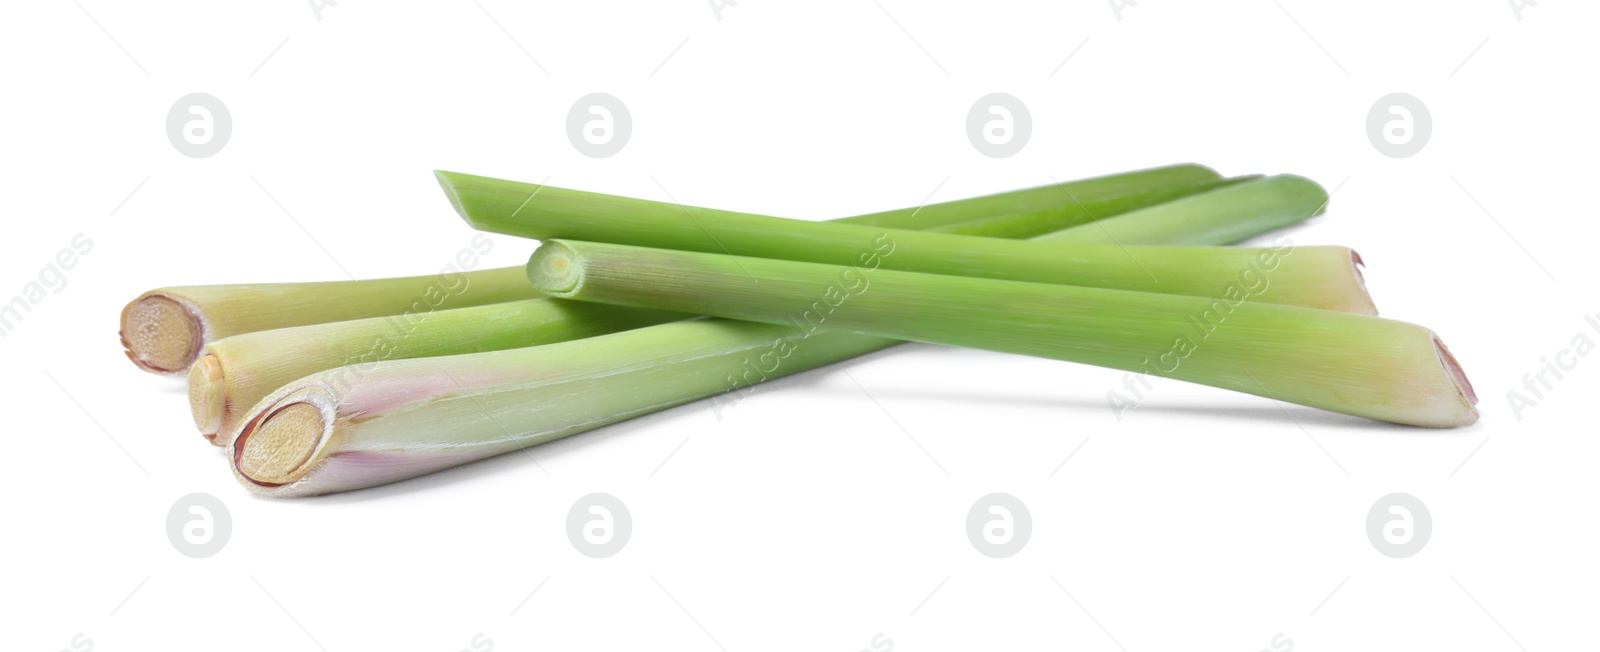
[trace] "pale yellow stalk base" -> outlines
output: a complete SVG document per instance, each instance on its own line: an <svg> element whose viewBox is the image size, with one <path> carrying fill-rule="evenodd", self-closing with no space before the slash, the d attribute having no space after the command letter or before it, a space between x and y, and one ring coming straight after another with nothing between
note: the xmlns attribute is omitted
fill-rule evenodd
<svg viewBox="0 0 1600 652"><path fill-rule="evenodd" d="M227 387L221 363L215 355L205 354L190 369L188 379L191 414L197 427L208 441L215 443L215 438L222 425L227 399Z"/></svg>
<svg viewBox="0 0 1600 652"><path fill-rule="evenodd" d="M226 446L233 460L231 466L239 480L265 488L270 488L290 484L302 478L328 454L332 420L337 408L333 399L324 391L311 387L292 392L259 411L236 432Z"/></svg>
<svg viewBox="0 0 1600 652"><path fill-rule="evenodd" d="M206 341L206 326L202 315L187 302L164 295L151 293L141 297L126 306L121 317L120 337L129 359L140 368L154 373L167 374L182 372L192 364Z"/></svg>
<svg viewBox="0 0 1600 652"><path fill-rule="evenodd" d="M260 422L238 450L240 471L255 482L266 484L285 484L297 479L296 471L303 468L317 448L326 424L318 408L308 403L292 403L273 412Z"/></svg>

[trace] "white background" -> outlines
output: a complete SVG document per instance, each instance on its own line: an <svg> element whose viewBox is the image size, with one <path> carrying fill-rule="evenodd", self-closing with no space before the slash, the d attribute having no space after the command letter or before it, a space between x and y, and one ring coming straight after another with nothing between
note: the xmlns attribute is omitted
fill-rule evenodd
<svg viewBox="0 0 1600 652"><path fill-rule="evenodd" d="M5 412L3 647L18 649L329 650L589 649L818 650L896 649L1257 650L1290 640L1293 650L1555 650L1590 643L1597 598L1593 405L1600 360L1585 357L1534 406L1514 415L1506 396L1581 335L1600 341L1582 317L1600 311L1594 289L1595 5L1549 0L1518 14L1505 2L1144 1L1117 14L1106 2L913 3L906 0L744 1L716 16L706 2L341 2L318 17L304 2L164 3L51 0L9 4L0 23L6 235L0 242L0 302L19 294L79 232L95 246L0 342ZM767 385L718 419L705 401L428 478L330 498L275 501L249 496L190 425L182 384L139 373L123 359L116 336L118 310L141 291L163 285L431 274L470 242L429 174L440 168L735 210L822 219L1181 161L1203 162L1227 174L1299 172L1337 189L1328 214L1293 232L1296 243L1356 246L1383 314L1432 326L1453 348L1482 396L1480 424L1447 432L1394 427L1169 381L1119 422L1105 403L1121 372L915 344ZM634 135L618 156L591 160L568 143L564 120L576 97L600 90L621 98L633 113ZM563 526L573 501L594 491L618 496L632 511L634 536L618 556L593 560L574 551ZM1031 141L1010 159L979 156L964 133L968 108L991 91L1017 95L1034 116ZM1432 140L1413 158L1385 158L1368 141L1365 117L1377 98L1396 91L1419 96L1432 113ZM1368 543L1365 518L1377 498L1396 491L1417 496L1433 515L1432 539L1417 556L1391 560ZM980 556L964 532L967 509L992 491L1016 495L1032 513L1032 539L1010 559ZM179 96L210 92L228 105L234 133L217 156L187 159L168 142L164 120ZM210 559L180 556L165 533L168 508L193 491L220 497L232 517L232 539ZM486 265L520 264L533 244L499 236Z"/></svg>

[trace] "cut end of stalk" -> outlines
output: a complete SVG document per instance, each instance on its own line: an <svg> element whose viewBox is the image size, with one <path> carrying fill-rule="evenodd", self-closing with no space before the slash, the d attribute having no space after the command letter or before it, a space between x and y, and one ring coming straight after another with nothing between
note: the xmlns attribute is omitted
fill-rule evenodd
<svg viewBox="0 0 1600 652"><path fill-rule="evenodd" d="M1463 400L1469 406L1475 406L1478 402L1478 398L1473 387L1461 366L1450 352L1447 346L1435 334L1433 341L1440 362L1449 378L1453 381ZM1466 425L1476 421L1478 415L1475 409L1469 407L1471 418L1461 425Z"/></svg>
<svg viewBox="0 0 1600 652"><path fill-rule="evenodd" d="M583 265L577 253L570 247L559 241L544 241L533 255L527 268L530 281L538 291L554 297L568 297L581 286L583 278Z"/></svg>
<svg viewBox="0 0 1600 652"><path fill-rule="evenodd" d="M161 294L149 294L133 301L123 310L120 336L129 359L142 369L157 374L175 374L184 372L197 358L205 342L205 327L201 316L193 309L176 299Z"/></svg>
<svg viewBox="0 0 1600 652"><path fill-rule="evenodd" d="M319 462L331 421L321 406L302 397L289 396L261 413L241 429L231 445L235 470L247 481L265 487L276 487L292 483L304 477Z"/></svg>
<svg viewBox="0 0 1600 652"><path fill-rule="evenodd" d="M516 215L509 207L501 206L497 209L496 199L506 199L508 184L517 188L515 201L527 202L544 187L540 185L509 182L487 177L443 170L434 170L435 177L456 213L469 224L476 226L481 223L475 217L483 215L498 215L509 217ZM526 188L526 197L521 195Z"/></svg>
<svg viewBox="0 0 1600 652"><path fill-rule="evenodd" d="M221 362L215 355L205 354L191 367L188 375L189 397L191 412L195 424L205 438L215 445L223 445L216 438L222 423L226 406L226 386Z"/></svg>
<svg viewBox="0 0 1600 652"><path fill-rule="evenodd" d="M1360 254L1352 249L1350 253L1351 270L1355 284L1364 303L1353 307L1348 311L1360 314L1378 315L1379 313L1372 299L1364 277L1364 262Z"/></svg>
<svg viewBox="0 0 1600 652"><path fill-rule="evenodd" d="M462 203L460 194L455 187L455 181L462 174L441 170L434 170L436 179L456 212L463 217L467 217L467 212Z"/></svg>

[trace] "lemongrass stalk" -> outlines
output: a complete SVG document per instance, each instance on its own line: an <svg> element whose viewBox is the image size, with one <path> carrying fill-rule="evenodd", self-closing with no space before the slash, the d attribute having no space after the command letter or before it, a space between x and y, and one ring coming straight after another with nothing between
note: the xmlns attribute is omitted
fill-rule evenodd
<svg viewBox="0 0 1600 652"><path fill-rule="evenodd" d="M890 346L893 341L841 333L815 336L796 348L777 350L786 329L730 320L697 320L667 324L570 342L478 354L381 362L354 384L336 382L340 369L319 373L277 390L252 409L225 446L236 477L253 492L282 497L323 494L383 484L479 460L730 390L728 376L753 359L768 357L782 362L767 378L776 377Z"/></svg>
<svg viewBox="0 0 1600 652"><path fill-rule="evenodd" d="M1168 377L1384 421L1424 427L1455 427L1475 422L1474 397L1463 373L1436 336L1421 326L1377 317L1260 303L1247 275L1218 298L1180 296L831 265L552 239L543 243L529 262L530 280L543 292L563 298L688 312L789 326L805 330L828 329L915 341L1038 356ZM1261 288L1273 281L1273 263L1265 260L1256 275Z"/></svg>
<svg viewBox="0 0 1600 652"><path fill-rule="evenodd" d="M521 266L464 272L447 271L436 275L353 281L189 286L167 287L145 292L122 310L120 335L127 355L139 368L154 373L172 375L186 373L207 343L244 333L311 324L384 316L427 313L440 308L468 307L538 297L527 282Z"/></svg>
<svg viewBox="0 0 1600 652"><path fill-rule="evenodd" d="M1261 178L1259 174L1238 177L1208 179L1151 188L1124 194L1100 197L1089 197L1074 191L1061 192L1067 184L1058 189L1055 206L996 213L987 217L920 230L961 235L1025 239L1109 218L1115 216Z"/></svg>
<svg viewBox="0 0 1600 652"><path fill-rule="evenodd" d="M1268 250L1246 248L1085 245L1019 241L787 219L684 206L440 171L435 173L456 210L477 229L544 240L559 238L840 265L856 265L871 260L889 269L1200 296L1207 296ZM1288 259L1273 284L1256 299L1261 302L1371 312L1371 303L1347 250L1342 257L1307 256ZM1307 218L1321 210L1327 197L1312 181L1291 177L1312 192L1299 195L1299 209Z"/></svg>
<svg viewBox="0 0 1600 652"><path fill-rule="evenodd" d="M422 475L707 397L730 409L759 383L892 346L899 341L840 332L803 332L790 327L717 319L706 319L655 326L565 343L496 352L378 363L362 373L359 386L341 381L350 371L335 368L289 383L255 405L226 438L227 456L236 478L252 492L281 497L313 495L368 487ZM1217 230L1212 225L1189 225L1204 233ZM1092 225L1065 231L1087 234Z"/></svg>
<svg viewBox="0 0 1600 652"><path fill-rule="evenodd" d="M233 336L208 344L188 374L191 415L202 435L217 445L216 434L234 429L243 413L278 387L316 372L343 366L343 383L360 382L363 372L382 361L493 351L567 341L685 319L693 315L538 298L490 305L437 311L421 315L389 316L268 330Z"/></svg>
<svg viewBox="0 0 1600 652"><path fill-rule="evenodd" d="M1072 181L1052 185L869 214L835 220L844 223L873 227L937 231L955 227L979 217L1022 215L1038 216L1031 219L1049 219L1051 215L1064 211L1072 214L1078 201L1088 202L1130 195L1155 189L1218 180L1221 176L1210 168L1195 164L1179 164ZM1058 221L1054 228L1044 228L1035 233L1007 233L996 237L1027 237L1076 225L1070 221Z"/></svg>
<svg viewBox="0 0 1600 652"><path fill-rule="evenodd" d="M1198 194L1176 197L1172 200L1096 221L1096 228L1079 235L1065 236L1077 243L1116 244L1128 241L1137 241L1163 245L1194 245L1220 241L1230 243L1242 241L1265 229L1281 228L1305 220L1304 207L1327 201L1327 196L1320 187L1300 177L1281 175L1223 185ZM1044 242L1056 241L1056 237L1045 235L1035 239ZM1218 231L1203 231L1191 225L1208 225Z"/></svg>

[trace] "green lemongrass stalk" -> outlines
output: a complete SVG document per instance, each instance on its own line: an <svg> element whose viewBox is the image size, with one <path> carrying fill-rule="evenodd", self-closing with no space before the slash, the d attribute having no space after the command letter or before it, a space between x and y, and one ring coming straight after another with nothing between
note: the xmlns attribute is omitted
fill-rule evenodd
<svg viewBox="0 0 1600 652"><path fill-rule="evenodd" d="M161 288L144 293L122 310L120 335L128 358L146 372L171 375L186 373L207 343L236 335L272 329L372 317L427 313L439 308L458 308L533 298L539 296L528 285L521 266L465 272L447 271L436 275L353 281L187 286Z"/></svg>
<svg viewBox="0 0 1600 652"><path fill-rule="evenodd" d="M1031 238L1146 208L1261 178L1261 174L1236 177L1202 180L1151 188L1130 193L1101 197L1088 197L1065 188L1066 184L1059 187L1056 197L1060 203L1049 208L1000 212L988 217L921 230L950 234L1021 239Z"/></svg>
<svg viewBox="0 0 1600 652"><path fill-rule="evenodd" d="M543 292L563 298L688 312L816 330L824 329L1037 356L1168 377L1383 421L1426 427L1456 427L1477 419L1470 384L1438 338L1422 326L1369 316L1260 303L1246 285L1218 299L906 272L862 266L841 266L573 241L545 241L529 262L530 280ZM1263 288L1272 282L1273 264L1264 260L1258 281Z"/></svg>
<svg viewBox="0 0 1600 652"><path fill-rule="evenodd" d="M327 370L287 384L255 405L226 437L227 455L236 478L252 492L281 497L313 495L363 488L418 476L599 427L620 420L731 392L737 401L758 383L893 346L897 341L840 332L802 332L790 327L717 319L705 319L661 325L557 344L488 353L381 362L364 371L359 386L344 382L345 369ZM1185 225L1202 233L1217 231L1215 225ZM1087 235L1093 224L1068 231Z"/></svg>
<svg viewBox="0 0 1600 652"><path fill-rule="evenodd" d="M1220 175L1210 168L1195 164L1179 164L1073 181L1052 185L863 215L842 219L837 222L873 227L934 231L957 228L977 216L989 217L1022 215L1028 219L1053 220L1054 228L1044 228L1035 233L1008 232L995 237L1021 238L1070 227L1084 222L1073 222L1073 216L1063 220L1051 216L1063 211L1074 215L1077 201L1088 202L1137 194L1156 189L1220 180Z"/></svg>
<svg viewBox="0 0 1600 652"><path fill-rule="evenodd" d="M685 319L693 315L541 298L440 311L420 315L388 316L269 330L232 336L209 344L189 371L189 395L192 417L204 437L218 445L216 434L234 429L245 411L277 388L315 372L341 367L344 383L359 383L365 371L382 361L493 351L567 341Z"/></svg>
<svg viewBox="0 0 1600 652"><path fill-rule="evenodd" d="M858 265L871 259L889 269L1200 296L1208 296L1269 250L1225 247L1146 247L1029 242L776 218L613 196L440 171L435 172L456 210L477 229L544 240L559 238L839 265ZM1348 249L1286 259L1275 281L1256 301L1371 313L1373 309ZM1320 211L1327 196L1314 182L1298 177L1283 178L1304 188L1296 207L1306 218ZM1203 202L1211 192L1194 197Z"/></svg>
<svg viewBox="0 0 1600 652"><path fill-rule="evenodd" d="M1320 187L1309 186L1299 177L1281 175L1243 181L1233 184L1206 183L1214 187L1203 193L1176 197L1171 200L1095 221L1097 227L1081 235L1063 236L1073 242L1115 245L1123 242L1134 241L1163 245L1198 245L1213 242L1239 242L1260 232L1261 228L1274 229L1281 228L1304 220L1303 206L1328 200ZM1192 224L1205 224L1218 231L1208 231L1185 227ZM1044 242L1056 241L1058 237L1047 234L1035 239ZM1171 189L1158 189L1146 192L1157 194L1173 194ZM1249 220L1236 218L1249 215Z"/></svg>

